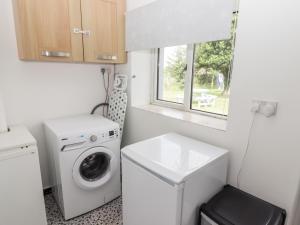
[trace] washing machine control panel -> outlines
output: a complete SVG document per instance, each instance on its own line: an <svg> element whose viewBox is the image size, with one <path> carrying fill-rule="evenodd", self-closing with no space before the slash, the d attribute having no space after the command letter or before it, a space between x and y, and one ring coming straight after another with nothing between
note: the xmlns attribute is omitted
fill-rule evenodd
<svg viewBox="0 0 300 225"><path fill-rule="evenodd" d="M91 135L90 138L91 143L92 142L96 142L98 139L97 135Z"/></svg>
<svg viewBox="0 0 300 225"><path fill-rule="evenodd" d="M115 139L119 138L119 130L117 129L113 129L109 130L105 132L103 132L97 135L92 135L91 138L92 141L92 138L94 136L98 137L97 138L97 140L101 141L99 142L104 142ZM93 138L94 140L95 138L95 137Z"/></svg>
<svg viewBox="0 0 300 225"><path fill-rule="evenodd" d="M94 133L89 134L89 142L94 143L102 143L104 142L113 140L119 138L119 130L117 129L112 129L104 132Z"/></svg>
<svg viewBox="0 0 300 225"><path fill-rule="evenodd" d="M61 139L62 143L62 146L61 151L69 151L78 149L90 144L99 144L117 139L119 138L119 129L113 129L103 132L96 133L98 132L91 133L84 133L79 135L73 136L65 137Z"/></svg>

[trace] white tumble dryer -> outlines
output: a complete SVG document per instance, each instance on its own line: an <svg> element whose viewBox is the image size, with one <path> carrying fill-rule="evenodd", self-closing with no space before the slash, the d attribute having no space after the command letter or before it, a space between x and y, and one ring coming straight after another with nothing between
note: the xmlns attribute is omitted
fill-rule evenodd
<svg viewBox="0 0 300 225"><path fill-rule="evenodd" d="M120 132L118 124L98 115L82 115L77 116L52 120L45 122L45 130L50 158L52 174L53 190L54 196L66 220L78 216L103 205L121 195L120 172Z"/></svg>
<svg viewBox="0 0 300 225"><path fill-rule="evenodd" d="M223 149L173 133L165 135L144 141L125 147L122 151L122 171L123 175L122 179L123 199L123 225L196 225L198 220L197 216L200 205L208 200L220 190L226 182L228 158L228 152Z"/></svg>

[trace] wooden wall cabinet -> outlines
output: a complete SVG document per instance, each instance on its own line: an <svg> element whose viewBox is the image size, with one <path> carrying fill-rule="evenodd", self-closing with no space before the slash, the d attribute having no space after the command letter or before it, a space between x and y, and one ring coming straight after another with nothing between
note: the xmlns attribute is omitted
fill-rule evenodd
<svg viewBox="0 0 300 225"><path fill-rule="evenodd" d="M20 59L24 60L47 61L70 62L105 63L126 63L125 40L125 0L13 0L18 49Z"/></svg>

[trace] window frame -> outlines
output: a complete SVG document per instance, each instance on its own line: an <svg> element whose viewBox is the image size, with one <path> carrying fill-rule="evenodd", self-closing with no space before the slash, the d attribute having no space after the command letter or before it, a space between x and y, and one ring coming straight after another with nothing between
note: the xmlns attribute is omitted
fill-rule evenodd
<svg viewBox="0 0 300 225"><path fill-rule="evenodd" d="M186 84L191 82L191 73L190 75L192 69L189 65L191 60L193 61L194 57L193 49L193 45L187 45L187 69L185 78L184 93L184 99L183 104L159 99L158 93L159 89L159 83L158 79L163 71L164 70L162 70L158 68L163 68L163 60L164 56L160 49L156 49L154 53L155 64L154 67L155 68L154 75L154 79L153 89L154 91L153 96L152 103L155 104L172 108L179 109L184 111L188 111L190 107L187 103L191 97L190 88L188 88L190 85L187 86Z"/></svg>
<svg viewBox="0 0 300 225"><path fill-rule="evenodd" d="M184 93L184 100L183 104L168 101L159 99L158 92L159 90L158 85L159 87L158 78L160 77L160 73L164 71L159 68L163 68L163 58L161 53L161 49L155 49L153 54L154 56L153 64L153 68L155 68L153 72L153 84L152 91L153 89L152 98L152 104L160 106L165 107L176 109L183 111L197 114L226 120L228 117L228 115L224 115L207 112L198 110L192 109L192 98L193 84L194 56L195 44L187 44L187 69L185 78Z"/></svg>
<svg viewBox="0 0 300 225"><path fill-rule="evenodd" d="M153 70L153 82L151 102L152 104L164 107L172 108L187 112L198 114L215 118L227 120L229 115L223 115L211 112L202 111L200 110L192 109L192 99L194 72L194 59L196 44L187 44L187 69L185 78L184 91L184 100L183 104L168 101L159 99L158 92L159 91L158 86L159 86L158 79L163 71L163 64L163 60L164 58L162 53L161 55L161 49L155 49L153 55L154 58L153 63L154 72ZM236 38L237 18L236 16L234 23L235 29L235 33L232 40L233 43L232 48L232 54L233 54L231 63L230 68L230 76L232 76L233 65L234 59L234 53ZM234 14L238 14L238 10L232 13Z"/></svg>

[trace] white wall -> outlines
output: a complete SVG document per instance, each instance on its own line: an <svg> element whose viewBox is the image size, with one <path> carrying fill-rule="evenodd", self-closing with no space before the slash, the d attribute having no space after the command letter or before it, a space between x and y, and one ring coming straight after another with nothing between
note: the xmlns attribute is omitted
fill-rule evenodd
<svg viewBox="0 0 300 225"><path fill-rule="evenodd" d="M294 211L295 217L294 219L295 223L294 223L295 225L300 224L300 178L299 180L299 185L297 197L296 196L297 201L295 202Z"/></svg>
<svg viewBox="0 0 300 225"><path fill-rule="evenodd" d="M131 143L168 132L173 131L229 149L231 154L231 158L229 174L229 183L235 185L238 170L246 146L251 118L250 108L252 99L259 99L274 100L280 102L276 117L268 119L262 116L256 116L250 144L249 152L241 178L241 185L242 189L284 208L288 211L288 224L300 225L300 221L293 219L297 211L297 193L299 186L300 164L299 138L300 110L300 96L298 92L300 81L299 45L300 35L299 29L300 25L299 14L300 2L289 0L255 0L249 1L241 0L238 28L230 107L230 115L228 121L228 129L224 132L155 114L131 107L129 109L124 137L124 144ZM133 68L116 67L118 71L126 71L132 74ZM136 75L140 79L148 76L149 70ZM134 0L128 0L128 4L133 8ZM129 67L141 63L132 61Z"/></svg>
<svg viewBox="0 0 300 225"><path fill-rule="evenodd" d="M104 100L104 92L102 84L102 79L100 75L100 65L94 65L55 63L22 62L18 61L12 9L10 0L1 2L0 13L0 27L1 31L0 44L0 92L2 93L7 112L7 116L9 124L24 124L28 126L38 142L43 182L44 187L49 187L47 156L45 146L45 141L42 127L42 123L45 119L89 112L93 106Z"/></svg>

